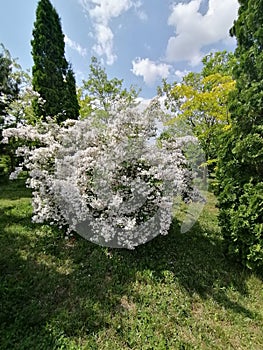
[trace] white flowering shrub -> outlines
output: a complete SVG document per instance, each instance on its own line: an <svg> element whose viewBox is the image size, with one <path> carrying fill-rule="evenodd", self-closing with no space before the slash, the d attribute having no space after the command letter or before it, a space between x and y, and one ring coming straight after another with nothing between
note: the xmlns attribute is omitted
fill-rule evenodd
<svg viewBox="0 0 263 350"><path fill-rule="evenodd" d="M170 141L154 142L156 131L156 110L152 105L142 113L132 108L108 113L106 122L94 117L78 121L68 120L61 127L51 121L35 126L22 126L18 128L4 130L4 142L13 137L34 141L35 147L20 147L16 152L25 160L12 176L15 177L24 166L29 170L30 177L27 184L33 189L34 222L48 222L62 226L67 226L69 231L75 231L92 242L111 247L124 247L130 249L151 239L159 234L167 234L172 218L173 201L175 196L183 196L185 201L193 201L198 197L192 182L192 175L182 151L182 143L186 142L185 137Z"/></svg>
<svg viewBox="0 0 263 350"><path fill-rule="evenodd" d="M27 73L22 71L20 67L16 66L17 70L14 74L14 76L19 83L19 92L15 99L14 98L11 102L9 94L4 94L0 93L0 105L2 103L6 104L5 115L1 118L0 114L0 175L10 174L18 163L19 161L16 156L15 152L18 146L24 144L23 140L10 139L8 144L2 145L2 130L9 128L14 128L18 126L37 123L37 119L34 114L33 107L33 103L37 101L39 105L45 103L38 93L33 90L31 78Z"/></svg>

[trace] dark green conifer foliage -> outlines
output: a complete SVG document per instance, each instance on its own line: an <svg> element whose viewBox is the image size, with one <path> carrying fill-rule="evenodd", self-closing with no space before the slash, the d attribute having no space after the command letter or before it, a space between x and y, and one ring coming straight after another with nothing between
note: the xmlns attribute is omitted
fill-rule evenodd
<svg viewBox="0 0 263 350"><path fill-rule="evenodd" d="M15 149L11 144L7 145L2 143L2 132L4 128L9 127L15 127L16 123L11 119L9 117L8 112L8 108L10 104L18 98L19 92L19 86L21 82L19 77L15 75L13 69L16 64L12 58L9 51L5 48L3 44L0 44L0 110L0 176L14 169L15 163Z"/></svg>
<svg viewBox="0 0 263 350"><path fill-rule="evenodd" d="M79 114L79 107L77 99L75 81L74 75L71 67L65 58L65 47L64 38L59 17L55 9L52 5L49 0L40 0L37 7L36 16L36 20L34 24L32 46L32 53L34 62L33 71L33 89L38 92L45 102L44 104L35 103L34 107L36 115L45 119L47 116L56 117L59 124L68 118L77 119Z"/></svg>
<svg viewBox="0 0 263 350"><path fill-rule="evenodd" d="M66 75L66 84L64 92L65 92L64 99L64 107L66 111L69 118L73 119L77 119L79 115L79 113L80 107L79 107L77 95L76 90L76 83L73 70L70 64L69 66Z"/></svg>
<svg viewBox="0 0 263 350"><path fill-rule="evenodd" d="M237 258L245 265L251 268L263 268L263 262L263 0L239 0L240 5L238 18L230 32L237 40L237 47L235 54L237 61L234 71L234 77L236 81L236 89L230 99L230 109L233 127L223 139L218 170L220 221L226 244L229 253Z"/></svg>
<svg viewBox="0 0 263 350"><path fill-rule="evenodd" d="M9 51L5 48L3 44L0 44L1 49L0 56L0 97L1 95L0 102L0 120L3 120L4 116L6 116L6 109L12 101L18 97L20 80L16 79L12 76L12 59Z"/></svg>

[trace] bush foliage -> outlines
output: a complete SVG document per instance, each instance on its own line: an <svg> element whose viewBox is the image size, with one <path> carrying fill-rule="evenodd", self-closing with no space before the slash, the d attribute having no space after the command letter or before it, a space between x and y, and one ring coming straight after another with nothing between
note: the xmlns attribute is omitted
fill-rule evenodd
<svg viewBox="0 0 263 350"><path fill-rule="evenodd" d="M237 48L235 52L237 63L233 73L236 80L236 88L230 99L233 128L223 137L218 171L220 220L228 252L237 258L245 265L250 268L262 268L263 264L263 183L262 179L263 171L263 78L263 1L248 1L240 0L239 17L231 30L231 34L237 38Z"/></svg>

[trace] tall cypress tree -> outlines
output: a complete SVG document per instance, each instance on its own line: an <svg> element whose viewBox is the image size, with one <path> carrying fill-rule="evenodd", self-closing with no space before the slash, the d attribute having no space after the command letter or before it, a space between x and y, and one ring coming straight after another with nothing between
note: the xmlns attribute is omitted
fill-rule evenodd
<svg viewBox="0 0 263 350"><path fill-rule="evenodd" d="M238 18L230 32L237 40L237 47L235 53L237 63L233 73L236 80L236 89L230 100L230 110L232 118L232 128L222 141L222 148L220 152L220 159L218 172L219 188L220 221L227 246L228 252L236 257L245 265L252 268L258 268L263 266L263 0L239 0L240 5Z"/></svg>
<svg viewBox="0 0 263 350"><path fill-rule="evenodd" d="M59 124L68 118L77 119L79 112L79 108L76 91L76 85L74 75L71 67L68 63L65 57L65 47L64 38L59 17L55 9L52 5L49 0L40 0L37 7L36 14L36 20L34 24L32 46L32 52L34 63L32 71L33 75L33 88L46 103L42 104L36 101L34 107L36 115L45 119L47 116L56 117Z"/></svg>

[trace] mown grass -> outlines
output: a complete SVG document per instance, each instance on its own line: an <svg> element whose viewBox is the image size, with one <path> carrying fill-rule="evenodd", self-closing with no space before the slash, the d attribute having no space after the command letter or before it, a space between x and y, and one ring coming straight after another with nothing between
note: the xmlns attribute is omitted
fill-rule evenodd
<svg viewBox="0 0 263 350"><path fill-rule="evenodd" d="M227 260L223 254L221 237L217 222L217 211L215 207L215 198L210 194L202 215L191 231L181 235L178 224L175 220L168 236L159 237L133 251L109 249L97 246L79 237L65 240L62 232L45 225L31 224L30 191L24 188L23 179L15 182L0 184L0 242L1 246L0 261L0 349L24 350L73 349L116 350L169 349L263 349L263 287L262 276L257 276Z"/></svg>

